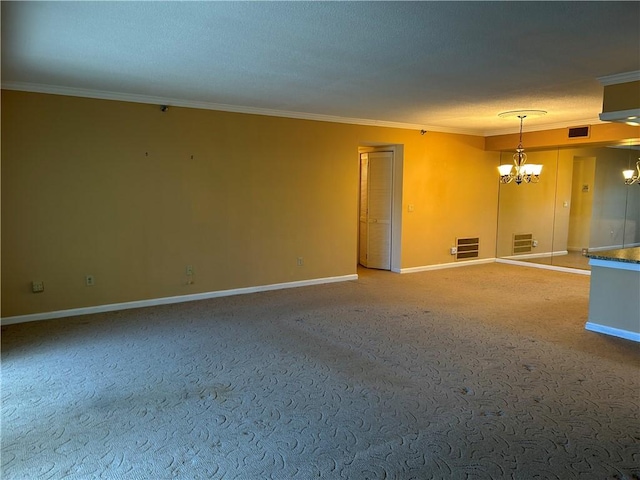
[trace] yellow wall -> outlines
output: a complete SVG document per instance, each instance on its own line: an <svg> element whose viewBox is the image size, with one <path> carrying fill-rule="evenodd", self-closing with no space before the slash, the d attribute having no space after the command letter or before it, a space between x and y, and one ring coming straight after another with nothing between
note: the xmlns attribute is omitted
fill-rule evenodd
<svg viewBox="0 0 640 480"><path fill-rule="evenodd" d="M523 143L527 153L533 149L538 149L554 147L570 147L597 146L617 144L628 144L630 140L640 141L640 127L628 125L623 123L603 123L590 126L590 134L588 138L568 138L569 128L564 128L536 131L526 131L523 135ZM518 142L518 133L492 136L485 137L485 149L491 151L511 151ZM576 127L585 125L575 125Z"/></svg>
<svg viewBox="0 0 640 480"><path fill-rule="evenodd" d="M484 138L403 130L179 108L162 113L159 106L10 91L2 91L2 317L343 275L356 273L357 251L358 149L359 145L402 144L403 167L401 267L408 268L453 261L447 250L457 236L481 236L481 259L495 256L498 153L484 152ZM29 290L32 279L45 281L45 291L36 295ZM186 285L185 265L194 265L194 284ZM96 286L86 287L84 275L95 275ZM296 257L304 257L304 267L296 266Z"/></svg>
<svg viewBox="0 0 640 480"><path fill-rule="evenodd" d="M427 133L420 143L420 151L413 157L416 161L405 163L404 175L403 228L403 267L408 267L446 263L453 261L448 249L454 245L457 237L480 237L480 258L493 258L495 254L496 222L498 183L497 169L499 154L494 152L483 152L483 138L469 136L433 133ZM408 212L409 203L415 206L414 212ZM405 153L406 159L412 157Z"/></svg>

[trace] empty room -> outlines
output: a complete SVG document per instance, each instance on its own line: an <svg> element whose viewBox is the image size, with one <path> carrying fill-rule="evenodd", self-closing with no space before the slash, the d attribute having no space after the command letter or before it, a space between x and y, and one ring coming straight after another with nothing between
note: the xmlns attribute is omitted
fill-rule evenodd
<svg viewBox="0 0 640 480"><path fill-rule="evenodd" d="M639 479L640 468L640 2L11 2L2 2L1 195L1 479L9 479L545 479Z"/></svg>

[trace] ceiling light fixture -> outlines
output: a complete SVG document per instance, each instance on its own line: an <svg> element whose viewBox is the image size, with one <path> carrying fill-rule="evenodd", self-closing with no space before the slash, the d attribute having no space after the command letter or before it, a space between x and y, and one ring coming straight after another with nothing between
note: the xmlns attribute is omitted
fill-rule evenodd
<svg viewBox="0 0 640 480"><path fill-rule="evenodd" d="M500 175L500 182L506 184L510 183L514 180L516 184L527 183L535 183L539 182L541 171L543 166L536 164L527 164L527 156L524 152L524 148L522 142L522 136L523 120L527 117L544 115L547 111L539 110L523 110L519 111L513 111L505 112L498 114L502 118L518 117L520 120L519 143L513 156L513 165L509 164L500 165L498 168Z"/></svg>

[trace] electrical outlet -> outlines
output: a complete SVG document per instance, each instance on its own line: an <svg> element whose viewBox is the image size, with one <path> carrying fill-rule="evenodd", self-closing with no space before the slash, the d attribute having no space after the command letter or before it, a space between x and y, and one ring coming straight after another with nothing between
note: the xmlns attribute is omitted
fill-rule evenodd
<svg viewBox="0 0 640 480"><path fill-rule="evenodd" d="M41 281L32 281L32 292L35 293L40 293L44 291L44 283Z"/></svg>
<svg viewBox="0 0 640 480"><path fill-rule="evenodd" d="M297 260L297 266L302 266L304 265L304 261L303 257L298 257Z"/></svg>
<svg viewBox="0 0 640 480"><path fill-rule="evenodd" d="M452 255L456 255L457 253L457 247L451 247L450 250L450 254Z"/></svg>
<svg viewBox="0 0 640 480"><path fill-rule="evenodd" d="M86 275L85 278L85 282L86 286L94 286L95 284L95 279L93 275Z"/></svg>
<svg viewBox="0 0 640 480"><path fill-rule="evenodd" d="M532 247L537 247L538 245L538 241L536 240L532 240Z"/></svg>

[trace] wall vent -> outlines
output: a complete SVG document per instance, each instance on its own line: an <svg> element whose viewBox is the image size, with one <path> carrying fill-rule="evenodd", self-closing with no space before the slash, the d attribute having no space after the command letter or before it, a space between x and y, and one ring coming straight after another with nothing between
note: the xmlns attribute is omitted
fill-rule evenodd
<svg viewBox="0 0 640 480"><path fill-rule="evenodd" d="M474 258L478 258L479 254L479 237L473 237L471 238L457 238L456 243L457 249L456 260Z"/></svg>
<svg viewBox="0 0 640 480"><path fill-rule="evenodd" d="M568 138L589 138L590 136L590 127L588 126L582 126L578 127L570 127L568 130Z"/></svg>
<svg viewBox="0 0 640 480"><path fill-rule="evenodd" d="M513 246L512 250L514 255L526 253L530 253L532 250L533 236L530 232L526 234L513 234Z"/></svg>

